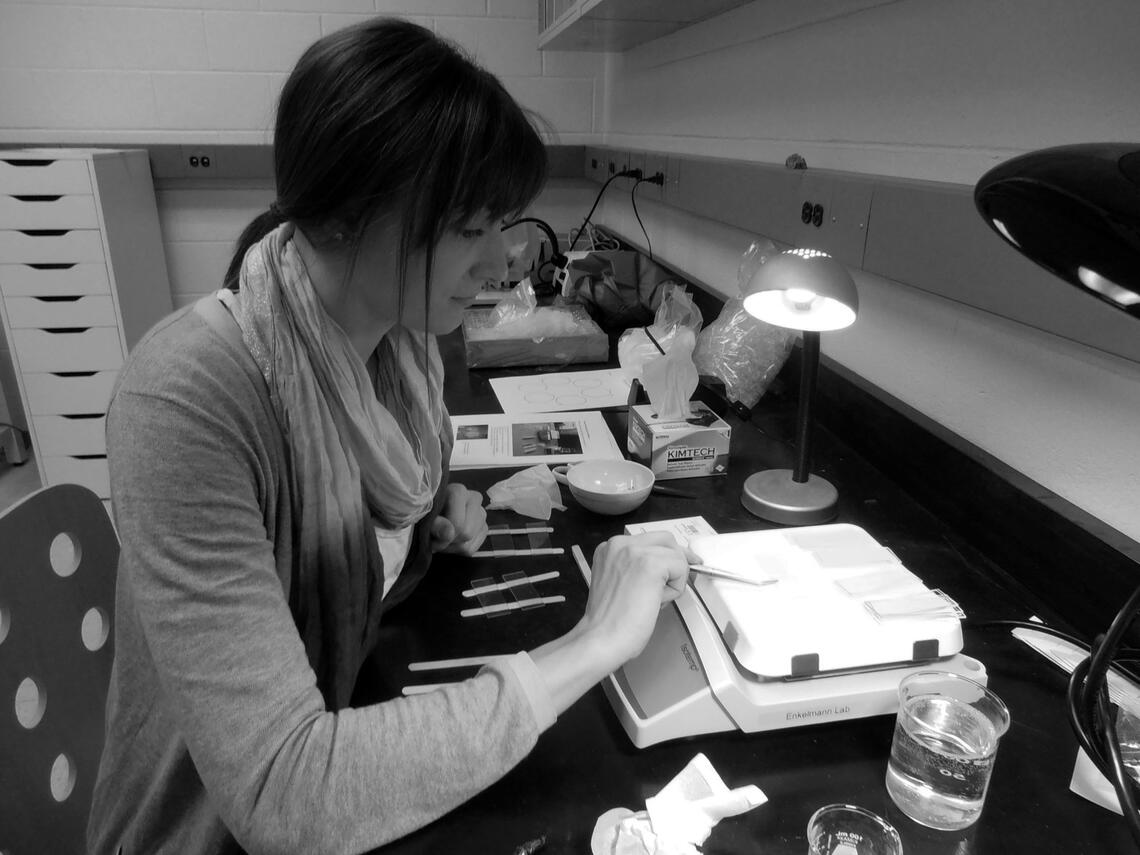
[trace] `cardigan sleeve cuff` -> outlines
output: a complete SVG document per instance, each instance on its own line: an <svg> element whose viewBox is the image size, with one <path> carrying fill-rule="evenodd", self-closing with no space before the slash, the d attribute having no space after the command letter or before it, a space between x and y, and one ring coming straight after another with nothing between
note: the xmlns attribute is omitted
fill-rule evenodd
<svg viewBox="0 0 1140 855"><path fill-rule="evenodd" d="M527 652L520 652L502 660L498 663L506 670L510 670L516 677L533 711L540 733L552 726L557 716L551 695L543 677L537 666Z"/></svg>

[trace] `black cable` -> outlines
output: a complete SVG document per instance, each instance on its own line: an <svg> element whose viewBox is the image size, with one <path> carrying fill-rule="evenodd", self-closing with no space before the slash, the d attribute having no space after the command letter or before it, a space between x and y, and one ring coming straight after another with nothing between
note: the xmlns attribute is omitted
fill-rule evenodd
<svg viewBox="0 0 1140 855"><path fill-rule="evenodd" d="M1129 598L1122 609L1118 612L1103 639L1094 643L1094 650L1090 659L1089 670L1082 694L1082 705L1088 712L1091 720L1095 705L1098 684L1105 680L1108 669L1124 634L1140 610L1140 587L1138 587Z"/></svg>
<svg viewBox="0 0 1140 855"><path fill-rule="evenodd" d="M641 170L623 170L616 173L606 180L598 192L592 205L581 226L573 237L567 252L572 252L590 220L605 191L612 182L618 178L623 177L633 177L640 180Z"/></svg>
<svg viewBox="0 0 1140 855"><path fill-rule="evenodd" d="M1107 688L1107 672L1114 664L1122 637L1140 610L1140 588L1137 588L1114 618L1107 633L1093 641L1090 656L1077 664L1072 672L1066 694L1067 714L1081 748L1097 768L1112 784L1131 835L1140 849L1140 819L1136 805L1135 783L1123 762Z"/></svg>
<svg viewBox="0 0 1140 855"><path fill-rule="evenodd" d="M1140 850L1140 815L1137 811L1136 786L1124 763L1109 697L1107 675L1109 668L1119 669L1122 662L1135 660L1137 650L1118 647L1121 639L1140 609L1140 588L1138 588L1115 617L1107 633L1097 638L1091 645L1067 633L1046 625L1023 620L997 620L972 622L974 628L1001 627L1022 627L1044 632L1090 651L1090 655L1076 664L1071 673L1066 692L1066 709L1070 724L1081 748L1096 767L1112 784L1133 840Z"/></svg>
<svg viewBox="0 0 1140 855"><path fill-rule="evenodd" d="M645 178L638 178L631 189L631 204L636 218L645 237L648 249L648 256L651 261L653 260L653 252L652 245L645 226L641 218L637 207L636 196L637 187L642 183L649 183Z"/></svg>
<svg viewBox="0 0 1140 855"><path fill-rule="evenodd" d="M1107 682L1100 683L1098 695L1098 709L1103 723L1112 774L1110 778L1124 815L1132 820L1128 824L1130 832L1138 848L1140 848L1140 822L1136 821L1137 815L1137 805L1130 778L1125 767L1119 743L1113 712L1110 706Z"/></svg>

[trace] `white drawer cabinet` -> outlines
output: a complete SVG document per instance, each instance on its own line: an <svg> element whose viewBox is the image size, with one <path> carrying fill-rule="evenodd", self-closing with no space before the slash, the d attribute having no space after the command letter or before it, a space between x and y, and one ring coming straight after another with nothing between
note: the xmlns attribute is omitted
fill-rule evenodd
<svg viewBox="0 0 1140 855"><path fill-rule="evenodd" d="M106 410L118 372L129 351L146 330L172 309L171 299L147 152L139 150L28 149L0 151L0 316L18 387L21 412L16 423L26 424L43 484L68 482L86 485L106 500L109 496L105 435Z"/></svg>
<svg viewBox="0 0 1140 855"><path fill-rule="evenodd" d="M64 297L13 297L4 299L10 326L14 329L26 328L43 329L94 327L117 327L113 298L109 295L77 295Z"/></svg>

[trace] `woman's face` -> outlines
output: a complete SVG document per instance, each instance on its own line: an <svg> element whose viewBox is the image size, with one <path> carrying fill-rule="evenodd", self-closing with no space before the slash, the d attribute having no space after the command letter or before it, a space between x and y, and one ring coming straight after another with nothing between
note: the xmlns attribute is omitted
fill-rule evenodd
<svg viewBox="0 0 1140 855"><path fill-rule="evenodd" d="M442 334L450 332L460 325L464 311L487 282L497 285L507 274L507 254L500 223L483 213L444 232L435 250L429 290L425 293L423 286L427 254L422 250L412 252L408 259L406 286L401 312L397 272L399 237L395 223L389 219L377 219L365 230L356 260L353 288L363 308L377 321L400 324L410 329Z"/></svg>

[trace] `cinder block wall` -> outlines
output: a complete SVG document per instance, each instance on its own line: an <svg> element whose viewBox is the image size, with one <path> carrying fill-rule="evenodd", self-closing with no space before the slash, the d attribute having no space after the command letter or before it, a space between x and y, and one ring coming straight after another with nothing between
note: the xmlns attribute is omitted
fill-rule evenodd
<svg viewBox="0 0 1140 855"><path fill-rule="evenodd" d="M323 34L377 14L394 14L414 20L461 44L498 76L523 104L543 114L558 132L558 142L569 144L599 140L605 55L586 53L542 53L537 50L536 0L90 0L80 3L57 0L0 0L0 143L268 143L275 97L287 73L305 47Z"/></svg>

